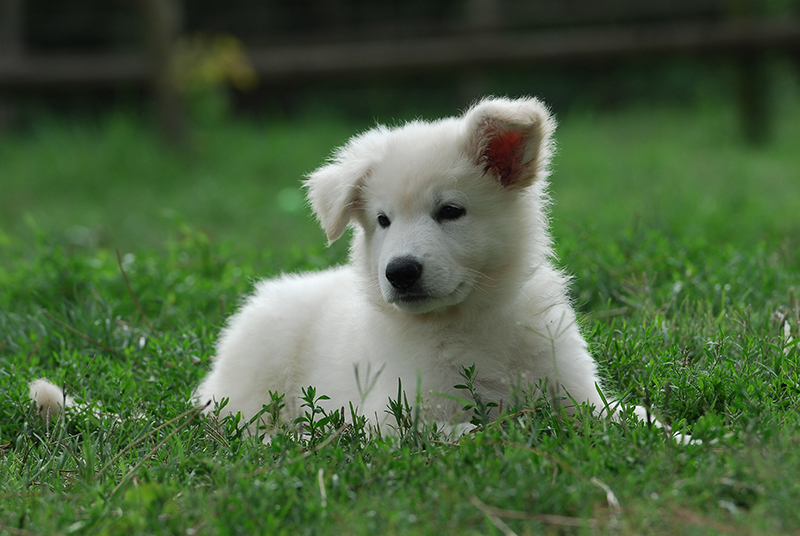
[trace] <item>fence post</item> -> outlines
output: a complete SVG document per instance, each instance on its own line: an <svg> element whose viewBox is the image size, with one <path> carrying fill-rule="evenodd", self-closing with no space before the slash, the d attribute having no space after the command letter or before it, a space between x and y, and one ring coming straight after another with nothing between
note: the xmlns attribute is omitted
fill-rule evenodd
<svg viewBox="0 0 800 536"><path fill-rule="evenodd" d="M177 81L173 62L176 42L181 32L183 24L183 10L180 0L137 0L145 26L146 45L152 66L152 85L164 134L173 144L182 145L186 142L186 125L183 110L183 104Z"/></svg>
<svg viewBox="0 0 800 536"><path fill-rule="evenodd" d="M464 5L462 25L465 30L478 33L495 31L501 26L502 20L501 6L499 0L467 0ZM473 68L466 70L461 74L458 87L459 101L463 103L470 103L486 94L489 86L485 70Z"/></svg>
<svg viewBox="0 0 800 536"><path fill-rule="evenodd" d="M768 64L764 53L753 52L741 55L737 62L738 89L739 109L744 140L751 145L761 145L770 140L772 132L772 115L770 78L768 70Z"/></svg>
<svg viewBox="0 0 800 536"><path fill-rule="evenodd" d="M773 125L769 66L767 61L768 57L765 50L757 49L738 53L736 59L736 87L741 128L745 142L754 146L761 145L768 141L772 133ZM727 4L730 19L742 21L756 20L767 15L770 9L768 5L758 0L730 0Z"/></svg>
<svg viewBox="0 0 800 536"><path fill-rule="evenodd" d="M24 49L23 34L23 0L0 0L0 56L14 60L20 60ZM16 105L10 96L0 90L0 130L14 123L16 119Z"/></svg>

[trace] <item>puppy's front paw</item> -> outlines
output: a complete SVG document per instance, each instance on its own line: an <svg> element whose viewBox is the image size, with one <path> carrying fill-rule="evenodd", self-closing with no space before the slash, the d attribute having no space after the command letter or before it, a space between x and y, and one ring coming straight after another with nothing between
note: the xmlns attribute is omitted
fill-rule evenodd
<svg viewBox="0 0 800 536"><path fill-rule="evenodd" d="M658 420L645 408L641 406L636 406L635 411L636 416L642 421L650 424L659 428L663 428L666 432L670 434L677 443L683 445L697 445L702 444L702 440L698 439L693 439L691 435L673 431L671 427L662 423Z"/></svg>

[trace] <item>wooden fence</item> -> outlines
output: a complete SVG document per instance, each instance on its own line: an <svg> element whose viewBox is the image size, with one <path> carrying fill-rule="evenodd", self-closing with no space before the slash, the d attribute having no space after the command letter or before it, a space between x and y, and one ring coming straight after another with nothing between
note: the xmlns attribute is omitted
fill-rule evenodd
<svg viewBox="0 0 800 536"><path fill-rule="evenodd" d="M69 87L94 88L149 84L168 115L167 126L179 138L182 127L174 111L177 94L170 68L170 53L178 35L198 31L235 35L243 42L251 64L263 85L288 85L320 80L428 72L477 70L510 66L552 64L582 64L619 59L711 54L741 58L745 68L761 53L775 50L794 55L800 54L800 13L790 11L779 14L759 13L759 2L744 0L463 0L394 2L378 0L369 3L340 0L296 3L297 9L289 9L290 3L249 0L211 2L168 0L119 0L108 4L108 12L94 15L86 1L26 0L0 0L0 94L7 95ZM104 27L103 20L113 21L118 35ZM39 6L35 17L29 9Z"/></svg>

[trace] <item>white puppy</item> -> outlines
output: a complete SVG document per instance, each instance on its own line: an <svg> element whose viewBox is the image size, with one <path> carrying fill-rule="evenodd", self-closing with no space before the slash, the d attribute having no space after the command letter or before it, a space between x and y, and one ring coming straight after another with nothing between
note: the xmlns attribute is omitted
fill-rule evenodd
<svg viewBox="0 0 800 536"><path fill-rule="evenodd" d="M248 420L270 402L270 392L286 394L285 420L299 416L301 388L311 386L331 398L322 405L332 410L352 403L376 425L387 419L387 403L398 394L398 378L413 401L419 387L425 419L445 423L469 420L460 403L440 393L454 393L463 366L475 365L477 391L483 401L507 402L517 387L530 389L545 380L562 407L589 401L598 413L605 410L595 366L581 334L567 294L567 278L551 264L552 249L548 228L548 165L553 149L554 121L540 100L484 99L459 117L432 122L415 121L396 128L378 127L354 138L333 154L332 161L309 175L306 183L309 201L331 243L341 237L350 224L354 229L350 264L334 269L262 281L222 332L212 369L193 395L198 404L228 399L224 413L240 412Z"/></svg>

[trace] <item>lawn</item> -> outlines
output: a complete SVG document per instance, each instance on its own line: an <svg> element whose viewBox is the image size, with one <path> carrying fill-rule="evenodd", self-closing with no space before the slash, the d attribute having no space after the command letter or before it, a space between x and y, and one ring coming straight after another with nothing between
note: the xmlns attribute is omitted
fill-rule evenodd
<svg viewBox="0 0 800 536"><path fill-rule="evenodd" d="M575 276L573 292L585 332L609 388L704 441L681 447L658 430L635 422L612 423L583 414L572 420L540 402L527 401L456 441L447 441L397 404L398 435L367 436L362 426L341 426L341 414L318 415L319 433L309 439L288 429L266 446L245 436L234 418L215 424L196 413L187 398L208 367L218 329L255 278L286 271L322 268L346 259L346 243L327 248L301 197L297 182L349 136L370 126L337 117L231 121L196 129L190 153L171 150L144 121L125 110L79 121L43 116L19 133L0 135L0 533L15 534L606 534L800 534L800 305L800 155L800 92L794 82L775 98L779 112L772 140L760 148L744 145L733 106L725 100L682 106L637 106L612 112L576 110L562 114L552 181L554 230L560 262ZM92 405L55 424L41 423L27 399L26 382L45 375Z"/></svg>

